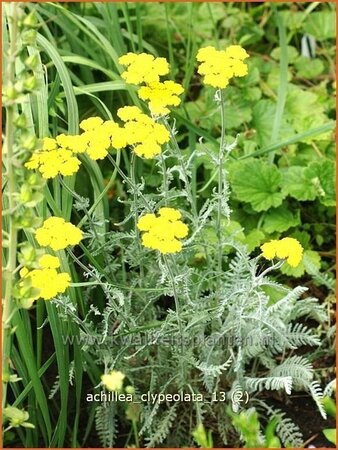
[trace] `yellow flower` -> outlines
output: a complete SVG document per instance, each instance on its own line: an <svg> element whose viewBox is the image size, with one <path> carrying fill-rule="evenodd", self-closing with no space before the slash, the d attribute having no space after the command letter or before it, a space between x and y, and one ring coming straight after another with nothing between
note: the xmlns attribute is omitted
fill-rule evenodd
<svg viewBox="0 0 338 450"><path fill-rule="evenodd" d="M57 144L55 140L48 138L44 139L42 150L37 150L25 164L28 169L37 169L42 175L42 177L46 179L55 177L59 174L66 176L70 176L77 172L81 163L73 154L72 151L65 148L57 148ZM55 142L55 145L51 142Z"/></svg>
<svg viewBox="0 0 338 450"><path fill-rule="evenodd" d="M217 50L213 47L209 46L204 48L199 49L196 57L199 62L201 62L198 69L198 73L204 76L204 84L223 89L229 84L230 79L236 76L241 77L245 76L248 72L247 65L242 61L250 56L246 52L240 45L233 45L224 50Z"/></svg>
<svg viewBox="0 0 338 450"><path fill-rule="evenodd" d="M151 83L147 86L141 87L138 92L138 96L143 100L149 100L149 108L153 114L162 115L167 115L170 111L166 106L178 106L181 101L178 96L184 91L182 86L172 81L166 81L164 82L155 82Z"/></svg>
<svg viewBox="0 0 338 450"><path fill-rule="evenodd" d="M271 260L276 257L277 253L277 249L278 241L276 240L272 240L269 242L267 242L263 244L260 248L261 248L262 254L266 259Z"/></svg>
<svg viewBox="0 0 338 450"><path fill-rule="evenodd" d="M56 141L59 146L65 149L71 150L74 153L82 153L86 151L87 145L87 140L86 140L84 135L69 135L61 134L56 137Z"/></svg>
<svg viewBox="0 0 338 450"><path fill-rule="evenodd" d="M51 255L45 254L39 260L39 266L42 268L53 268L55 269L60 267L60 263L59 258Z"/></svg>
<svg viewBox="0 0 338 450"><path fill-rule="evenodd" d="M70 245L75 245L79 243L83 237L82 231L72 224L66 221L62 218L56 217L51 217L44 221L43 226L37 229L35 235L38 242L41 246L45 247L49 246L55 251L63 249Z"/></svg>
<svg viewBox="0 0 338 450"><path fill-rule="evenodd" d="M161 153L161 145L169 141L170 137L168 130L166 129L164 125L156 123L155 120L145 114L136 106L126 106L118 110L117 114L120 119L125 122L124 129L124 135L127 144L133 146L133 150L138 156L150 159Z"/></svg>
<svg viewBox="0 0 338 450"><path fill-rule="evenodd" d="M92 117L81 121L79 125L82 130L86 131L90 131L95 129L100 126L103 122L103 119L99 117Z"/></svg>
<svg viewBox="0 0 338 450"><path fill-rule="evenodd" d="M144 53L136 54L130 52L118 58L121 65L128 67L126 71L122 73L121 77L128 83L138 85L144 83L148 84L154 82L158 82L160 76L165 75L169 73L169 65L166 59L160 57L156 58L152 55Z"/></svg>
<svg viewBox="0 0 338 450"><path fill-rule="evenodd" d="M180 252L182 249L182 244L179 239L186 237L188 233L188 227L180 220L181 216L180 212L172 208L164 207L159 210L159 217L152 213L142 216L138 221L137 226L140 231L145 232L142 237L142 243L145 247L157 250L164 254Z"/></svg>
<svg viewBox="0 0 338 450"><path fill-rule="evenodd" d="M43 144L42 149L46 151L48 151L53 150L57 148L57 144L55 139L46 137L48 138L46 138L43 139Z"/></svg>
<svg viewBox="0 0 338 450"><path fill-rule="evenodd" d="M110 373L102 375L101 378L102 383L108 390L113 391L119 391L122 389L123 385L123 381L126 375L119 371L113 370Z"/></svg>
<svg viewBox="0 0 338 450"><path fill-rule="evenodd" d="M261 246L262 254L266 259L270 260L276 257L282 259L286 259L287 263L292 267L297 267L300 263L302 259L303 253L303 248L299 242L299 241L293 238L287 237L277 241L278 240L273 240L264 244Z"/></svg>
<svg viewBox="0 0 338 450"><path fill-rule="evenodd" d="M56 268L60 267L60 262L58 258L50 255L44 255L39 260L39 268L30 271L25 267L21 269L20 274L22 280L21 285L22 286L23 279L30 277L31 287L39 291L38 293L28 300L30 304L35 300L39 298L46 300L54 298L57 294L65 292L71 280L68 273L57 273Z"/></svg>

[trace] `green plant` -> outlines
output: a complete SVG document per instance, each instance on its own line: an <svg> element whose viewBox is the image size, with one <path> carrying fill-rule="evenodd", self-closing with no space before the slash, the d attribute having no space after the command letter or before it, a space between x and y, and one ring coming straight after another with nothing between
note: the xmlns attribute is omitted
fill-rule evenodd
<svg viewBox="0 0 338 450"><path fill-rule="evenodd" d="M327 385L324 391L324 396L322 402L326 413L334 419L336 419L336 404L335 402L330 396L335 388L336 384L336 380L333 380L332 382ZM327 428L322 431L327 440L335 445L336 445L336 428Z"/></svg>
<svg viewBox="0 0 338 450"><path fill-rule="evenodd" d="M280 419L279 417L275 417L269 421L264 430L264 433L262 433L257 411L253 408L245 410L238 414L233 413L229 407L227 411L232 420L232 424L237 430L240 433L241 439L244 443L244 448L281 448L281 444L280 440L276 435L276 428Z"/></svg>
<svg viewBox="0 0 338 450"><path fill-rule="evenodd" d="M11 366L6 363L5 381L14 408L22 409L19 422L27 424L26 407L35 429L14 427L15 435L7 433L9 444L19 440L24 446L84 446L95 426L103 447L126 445L169 446L193 445L193 437L200 446L211 447L216 439L225 445L231 443L232 427L225 406L240 407L234 400L236 392L247 392L249 407L255 407L268 424L264 434L267 442L297 447L303 444L300 431L287 416L262 399L261 391L278 391L289 396L292 390L308 390L324 416L321 390L307 356L295 353L301 346L318 346L324 333L303 321L309 316L325 328L327 316L322 305L299 285L294 288L280 283L306 271L329 289L333 288L328 264L320 274L318 256L313 254L314 244L330 252L332 238L324 233L322 223L331 219L333 209L331 157L332 104L325 99L329 85L310 93L296 85L277 93L276 73L285 74L285 33L279 8L272 11L268 5L259 5L253 14L241 6L243 23L234 23L236 38L228 34L223 41L213 30L229 30L228 20L236 20L236 5L224 4L135 4L109 3L58 4L14 5L6 9L7 35L15 7L34 12L39 29L28 50L37 62L34 72L38 82L30 96L18 99L18 109L25 111L31 132L40 139L68 134L80 143L79 124L93 115L120 123L117 113L125 104L136 106L149 118L147 106L139 100L137 88L122 81L119 57L129 49L167 56L162 39L168 44L170 72L185 88L182 105L167 116L151 118L166 129L166 139L153 159L140 158L122 145L76 154L80 162L78 174L41 181L37 172L30 178L22 165L41 147L30 146L17 167L9 157L5 167L23 172L28 179L20 193L25 202L18 207L22 214L31 199L31 227L15 230L7 200L16 201L19 186L5 191L5 235L9 233L13 259L5 281L15 286L21 267L33 266L43 251L34 234L40 222L53 215L75 224L84 232L80 245L58 251L62 271L69 273L72 281L66 293L49 302L38 301L28 310L22 308L10 317ZM270 35L278 24L282 49L269 58L267 69L259 56L249 58L249 75L218 92L203 86L194 73L196 48L216 39L222 48L235 41L255 45L262 36L262 27L254 24L260 11L265 21L272 13L277 22L267 27ZM145 246L139 219L168 207L180 212L190 234L182 239L182 252L163 254ZM286 231L307 250L297 273L284 261L265 262L257 248L269 238L277 239ZM101 374L120 371L133 389L132 400L105 400L100 405L89 396L102 393ZM286 192L291 184L282 177L302 177L309 186L311 209L297 190ZM156 15L166 22L166 34L158 33L158 49L147 40L149 20L157 30ZM20 134L20 121L13 125L11 105L7 105L6 139ZM300 224L300 215L294 209L319 213L321 222ZM175 42L176 20L187 20L188 25ZM309 149L318 147L325 158L316 163ZM316 108L318 124L309 123L308 108ZM281 124L283 110L288 111L285 137ZM279 151L286 145L292 146L291 156ZM328 51L324 71L329 67L332 51ZM272 115L274 139L269 144ZM251 165L262 180L248 172ZM245 182L251 178L255 185L249 189ZM16 294L15 307L24 306ZM205 10L213 21L204 23ZM149 10L157 14L142 20ZM260 182L269 180L269 192ZM299 111L300 99L308 107ZM99 155L107 156L103 161L92 159ZM15 68L15 77L20 77L20 66ZM189 16L191 11L198 19L195 23ZM239 129L247 131L233 139ZM19 51L28 52L18 41ZM300 73L301 58L295 68ZM16 236L21 250L16 249Z"/></svg>

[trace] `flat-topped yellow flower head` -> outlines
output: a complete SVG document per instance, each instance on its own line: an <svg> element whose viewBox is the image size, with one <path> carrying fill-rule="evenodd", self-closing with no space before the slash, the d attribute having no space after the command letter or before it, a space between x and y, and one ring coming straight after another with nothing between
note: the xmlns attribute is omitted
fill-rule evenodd
<svg viewBox="0 0 338 450"><path fill-rule="evenodd" d="M30 284L37 292L34 296L29 299L29 304L26 306L31 306L34 301L39 298L46 300L50 300L60 293L64 293L70 283L71 279L68 273L58 273L56 269L60 267L60 263L59 258L46 254L41 257L38 262L39 268L30 270L24 266L20 271L21 280L19 282L19 286L22 286L25 279L30 279Z"/></svg>
<svg viewBox="0 0 338 450"><path fill-rule="evenodd" d="M149 108L153 114L160 115L167 115L170 111L167 106L178 106L181 101L178 96L183 93L184 89L181 85L172 81L165 81L163 82L153 82L146 86L141 87L138 92L138 96L143 100L148 101Z"/></svg>
<svg viewBox="0 0 338 450"><path fill-rule="evenodd" d="M250 56L248 54L240 45L233 45L224 50L218 50L211 46L206 47L199 49L196 57L197 61L201 63L198 68L198 73L204 76L204 84L214 86L212 87L223 89L228 85L232 77L242 77L248 74L248 70L247 66L243 61Z"/></svg>
<svg viewBox="0 0 338 450"><path fill-rule="evenodd" d="M164 125L156 123L156 121L142 112L137 106L126 106L118 110L117 114L120 119L125 122L124 127L123 127L127 144L132 146L135 153L139 156L148 159L153 158L161 153L161 145L169 141L170 137L168 130L166 129Z"/></svg>
<svg viewBox="0 0 338 450"><path fill-rule="evenodd" d="M68 246L72 245L72 246L76 245L80 242L83 237L82 231L72 224L59 217L50 217L44 221L43 226L37 229L35 233L36 238L39 244L44 247L48 246L55 251L59 250L64 249Z"/></svg>
<svg viewBox="0 0 338 450"><path fill-rule="evenodd" d="M113 370L109 373L101 376L101 381L104 386L110 391L117 391L117 392L121 391L121 390L123 386L123 381L126 375L119 371Z"/></svg>
<svg viewBox="0 0 338 450"><path fill-rule="evenodd" d="M176 253L182 251L182 244L179 239L186 237L188 233L188 226L181 221L181 213L177 210L173 208L164 207L159 210L159 217L152 213L142 216L139 220L137 226L140 231L144 232L142 239L142 243L145 247L158 250L163 254Z"/></svg>
<svg viewBox="0 0 338 450"><path fill-rule="evenodd" d="M286 259L287 263L292 267L297 267L300 263L302 259L303 253L303 248L297 239L287 237L277 241L278 240L273 240L264 244L261 246L262 254L266 259L271 260L276 257L282 259Z"/></svg>
<svg viewBox="0 0 338 450"><path fill-rule="evenodd" d="M127 67L127 70L120 75L127 83L139 85L143 83L148 84L154 82L158 82L160 78L159 77L169 73L169 65L166 59L162 57L155 57L152 55L144 53L138 54L130 52L119 58L119 63L122 65Z"/></svg>

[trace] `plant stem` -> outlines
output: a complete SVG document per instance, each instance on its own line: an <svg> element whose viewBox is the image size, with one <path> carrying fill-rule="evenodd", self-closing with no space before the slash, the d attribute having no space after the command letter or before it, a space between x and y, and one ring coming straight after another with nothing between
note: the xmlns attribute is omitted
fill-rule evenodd
<svg viewBox="0 0 338 450"><path fill-rule="evenodd" d="M121 151L117 149L117 154L116 161L115 163L117 167L114 168L113 174L112 175L104 189L99 195L96 199L94 203L90 208L88 212L90 214L92 214L104 196L108 191L111 187L115 181L117 173L117 168L118 166L119 167L121 156ZM84 216L80 221L78 225L79 228L81 228L88 218L87 216Z"/></svg>
<svg viewBox="0 0 338 450"><path fill-rule="evenodd" d="M124 181L134 190L136 190L136 187L131 180L127 177L116 163L109 153L108 153L107 157L112 164L121 176ZM139 194L142 199L144 203L144 204L149 211L152 211L148 202L141 192Z"/></svg>
<svg viewBox="0 0 338 450"><path fill-rule="evenodd" d="M167 194L169 189L166 168L165 160L163 156L162 151L160 154L160 158L162 167L163 177L163 182L164 198L165 206L169 205L168 204Z"/></svg>
<svg viewBox="0 0 338 450"><path fill-rule="evenodd" d="M174 133L167 120L164 117L164 123L170 135L171 142L173 143L177 158L178 158L182 171L186 192L187 192L188 200L191 206L193 215L196 221L198 215L197 210L192 191L185 166L183 157Z"/></svg>
<svg viewBox="0 0 338 450"><path fill-rule="evenodd" d="M180 306L179 299L177 291L175 282L175 278L169 261L166 255L163 255L163 259L168 272L171 283L174 296L175 306L178 325L181 342L181 352L182 356L184 354L183 331L181 316ZM173 262L174 266L175 262Z"/></svg>
<svg viewBox="0 0 338 450"><path fill-rule="evenodd" d="M9 243L7 264L5 270L6 275L5 280L5 294L3 304L2 329L2 373L3 377L9 373L9 362L11 349L10 320L12 316L13 304L13 297L12 295L15 275L17 247L17 230L12 216L9 216ZM6 158L8 183L7 190L9 210L15 210L15 198L16 186L13 159L14 135L15 131L14 122L14 105L10 104L7 108L6 125L6 141L4 147L4 153ZM11 8L10 41L8 72L8 80L13 86L15 75L15 54L17 42L17 19L18 5L12 3ZM3 396L2 400L3 408L6 404L7 396L7 382L3 383Z"/></svg>
<svg viewBox="0 0 338 450"><path fill-rule="evenodd" d="M139 440L138 436L137 423L135 420L132 420L132 426L134 434L136 448L140 448Z"/></svg>
<svg viewBox="0 0 338 450"><path fill-rule="evenodd" d="M139 217L138 214L138 204L137 193L136 189L133 189L134 205L134 212L135 210L134 219L134 224L135 234L139 252L141 252L142 248L141 247L140 234L137 225ZM136 166L135 155L133 152L131 159L131 164L130 168L132 184L136 187L136 176L135 172ZM143 266L142 264L139 265L140 271L139 284L142 285L142 280L144 279L144 275Z"/></svg>
<svg viewBox="0 0 338 450"><path fill-rule="evenodd" d="M219 157L218 164L219 162L218 179L218 204L217 211L216 228L218 243L218 249L217 268L219 273L223 272L222 271L222 259L223 255L222 238L222 230L221 226L222 212L223 188L224 187L223 180L223 165L225 141L225 105L224 92L221 88L219 91L220 95L221 121L221 140L219 150Z"/></svg>

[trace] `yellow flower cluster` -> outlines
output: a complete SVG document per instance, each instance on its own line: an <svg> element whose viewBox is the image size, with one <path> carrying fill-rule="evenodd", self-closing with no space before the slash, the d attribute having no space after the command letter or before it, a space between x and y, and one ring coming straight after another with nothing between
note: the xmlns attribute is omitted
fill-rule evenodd
<svg viewBox="0 0 338 450"><path fill-rule="evenodd" d="M108 390L113 391L121 391L121 390L123 386L123 381L126 375L119 371L113 370L110 373L102 375L101 378L102 383Z"/></svg>
<svg viewBox="0 0 338 450"><path fill-rule="evenodd" d="M161 153L161 145L169 141L170 137L169 133L164 125L156 123L156 121L145 114L136 106L126 106L118 110L117 114L121 120L125 123L123 130L127 143L133 146L133 151L139 156L149 159Z"/></svg>
<svg viewBox="0 0 338 450"><path fill-rule="evenodd" d="M119 63L127 67L126 71L122 73L122 77L127 83L139 85L146 84L140 88L137 95L143 100L148 101L148 106L153 114L161 116L170 113L168 106L178 106L181 101L178 96L183 92L183 87L179 84L172 81L160 82L160 76L169 74L169 64L165 58L155 58L152 55L144 53L139 54L129 53L119 58Z"/></svg>
<svg viewBox="0 0 338 450"><path fill-rule="evenodd" d="M198 73L204 76L204 84L223 89L228 85L231 78L234 77L244 77L248 72L247 66L243 61L250 56L248 54L240 45L233 45L224 50L216 50L214 47L210 46L199 49L196 59L201 63L198 69Z"/></svg>
<svg viewBox="0 0 338 450"><path fill-rule="evenodd" d="M158 82L160 76L165 75L169 73L169 65L166 59L162 57L155 58L154 56L146 53L137 54L129 52L119 58L119 63L122 65L127 67L126 71L122 73L122 77L127 83L138 85L144 83L148 84L154 82Z"/></svg>
<svg viewBox="0 0 338 450"><path fill-rule="evenodd" d="M62 218L56 217L51 217L44 221L43 226L37 229L35 233L36 238L39 244L44 247L48 246L55 251L63 249L70 245L75 245L79 243L83 237L82 231L72 224L66 221Z"/></svg>
<svg viewBox="0 0 338 450"><path fill-rule="evenodd" d="M170 111L166 106L178 106L181 100L179 99L178 95L182 94L184 90L181 85L172 81L166 81L164 82L153 82L146 86L141 87L138 92L138 96L143 100L149 100L148 105L152 113L159 115L167 115Z"/></svg>
<svg viewBox="0 0 338 450"><path fill-rule="evenodd" d="M150 213L145 215L140 218L137 224L138 229L144 233L142 237L142 242L145 247L158 250L164 254L180 252L182 249L182 243L178 240L187 236L188 232L188 226L181 221L181 213L177 210L172 208L164 207L159 210L159 215L157 218L155 214Z"/></svg>
<svg viewBox="0 0 338 450"><path fill-rule="evenodd" d="M55 177L59 174L66 176L72 175L78 171L80 164L79 159L75 156L74 156L72 151L64 147L60 147L55 139L49 138L45 138L43 141L43 145L41 150L35 152L31 157L29 161L24 164L29 169L37 169L42 175L42 177L46 179Z"/></svg>
<svg viewBox="0 0 338 450"><path fill-rule="evenodd" d="M282 259L286 259L289 265L293 267L297 267L302 260L303 252L303 248L297 239L287 237L277 241L278 240L273 240L264 244L261 246L262 254L266 259L271 260L276 257Z"/></svg>
<svg viewBox="0 0 338 450"><path fill-rule="evenodd" d="M41 150L36 151L25 165L29 169L38 169L45 179L56 177L59 174L66 176L72 175L77 172L81 163L77 156L77 154L86 152L90 158L94 160L103 159L107 154L110 147L112 146L119 149L126 146L126 141L122 132L118 124L110 120L104 122L100 117L94 117L85 120L80 123L80 128L85 132L79 135L70 135L60 134L55 139L49 138L44 138Z"/></svg>
<svg viewBox="0 0 338 450"><path fill-rule="evenodd" d="M112 146L117 149L121 149L127 145L124 133L120 126L112 120L104 121L98 117L93 117L80 122L80 128L85 131L80 137L86 140L87 145L86 148L86 152L92 160L102 159L107 156L109 148Z"/></svg>
<svg viewBox="0 0 338 450"><path fill-rule="evenodd" d="M42 298L45 300L53 299L57 294L65 292L71 280L68 273L58 273L56 269L60 267L60 262L58 258L50 255L44 255L38 260L39 268L31 270L25 267L21 269L20 274L22 280L28 277L30 277L31 287L38 290L37 294L30 298L31 303L38 298Z"/></svg>

